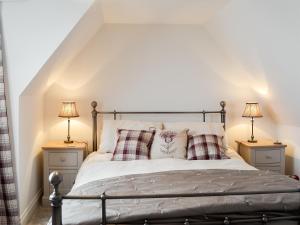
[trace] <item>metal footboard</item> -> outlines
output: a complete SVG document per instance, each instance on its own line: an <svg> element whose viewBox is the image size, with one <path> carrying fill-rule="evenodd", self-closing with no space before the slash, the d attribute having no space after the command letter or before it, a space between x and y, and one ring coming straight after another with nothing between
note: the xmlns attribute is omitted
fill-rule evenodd
<svg viewBox="0 0 300 225"><path fill-rule="evenodd" d="M98 200L102 202L102 222L98 223L102 225L113 224L131 224L148 225L152 224L193 225L199 224L203 225L232 224L248 224L259 223L266 224L269 222L273 221L294 220L300 222L300 210L293 212L265 212L243 213L238 213L233 215L217 214L202 215L183 218L168 218L160 219L146 218L142 220L118 223L119 222L111 222L107 220L106 207L107 200L118 199L132 199L177 198L190 198L195 197L199 198L204 197L230 196L245 195L272 194L293 193L300 193L300 189L290 189L278 191L261 191L239 192L193 193L171 194L150 195L114 196L108 195L104 193L100 195L88 196L73 196L69 195L63 196L59 193L59 185L63 179L62 175L58 172L54 172L49 175L49 180L54 189L53 193L50 195L49 199L51 203L52 211L52 225L62 225L62 209L63 199L92 200Z"/></svg>

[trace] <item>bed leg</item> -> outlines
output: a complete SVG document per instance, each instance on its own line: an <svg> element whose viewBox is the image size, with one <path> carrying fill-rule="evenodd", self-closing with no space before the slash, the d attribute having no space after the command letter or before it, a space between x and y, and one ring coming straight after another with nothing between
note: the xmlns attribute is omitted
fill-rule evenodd
<svg viewBox="0 0 300 225"><path fill-rule="evenodd" d="M106 196L105 192L101 195L102 209L102 225L107 225L106 216Z"/></svg>
<svg viewBox="0 0 300 225"><path fill-rule="evenodd" d="M51 203L52 211L52 225L62 225L62 196L59 192L58 187L59 189L59 184L63 181L63 177L62 176L59 172L55 171L51 173L49 177L49 181L53 187L54 189L53 193L50 195L49 199Z"/></svg>

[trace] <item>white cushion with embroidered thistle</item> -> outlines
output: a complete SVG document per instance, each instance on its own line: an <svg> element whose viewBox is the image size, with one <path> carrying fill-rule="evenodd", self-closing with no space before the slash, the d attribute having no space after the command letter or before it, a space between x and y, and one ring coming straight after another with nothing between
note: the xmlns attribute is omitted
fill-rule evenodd
<svg viewBox="0 0 300 225"><path fill-rule="evenodd" d="M179 131L173 130L163 130L157 129L154 138L153 143L151 149L151 159L171 158L186 159L187 145L187 129Z"/></svg>

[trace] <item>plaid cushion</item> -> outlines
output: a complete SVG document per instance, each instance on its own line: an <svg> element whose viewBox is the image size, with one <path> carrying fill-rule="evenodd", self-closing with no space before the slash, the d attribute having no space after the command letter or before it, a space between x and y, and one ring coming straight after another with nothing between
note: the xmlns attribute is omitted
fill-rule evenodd
<svg viewBox="0 0 300 225"><path fill-rule="evenodd" d="M119 135L117 143L112 159L114 161L118 161L141 160L146 160L150 158L150 151L154 136L155 132L155 130L151 131L141 130L129 130L121 129L117 131Z"/></svg>
<svg viewBox="0 0 300 225"><path fill-rule="evenodd" d="M214 160L225 159L229 159L229 157L225 155L225 149L223 143L223 137L222 137L215 135L208 135L204 134L202 135L189 135L188 138L188 144L187 159L190 160Z"/></svg>

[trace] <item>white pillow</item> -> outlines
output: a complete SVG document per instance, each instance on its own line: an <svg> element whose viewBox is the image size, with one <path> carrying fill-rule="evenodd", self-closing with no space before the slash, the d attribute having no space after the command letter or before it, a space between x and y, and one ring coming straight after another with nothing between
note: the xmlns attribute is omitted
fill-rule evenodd
<svg viewBox="0 0 300 225"><path fill-rule="evenodd" d="M156 131L151 149L151 154L150 152L151 159L172 158L184 159L186 158L187 146L187 129L185 129L180 131L170 130L156 130Z"/></svg>
<svg viewBox="0 0 300 225"><path fill-rule="evenodd" d="M189 130L189 134L193 135L197 133L198 134L212 134L217 135L223 137L224 147L227 147L227 140L226 133L224 129L224 125L223 123L205 122L166 122L163 124L164 128L164 129L171 130L180 130L187 129Z"/></svg>
<svg viewBox="0 0 300 225"><path fill-rule="evenodd" d="M137 130L149 130L152 128L157 129L161 129L162 127L162 123L160 122L148 122L144 121L122 120L103 120L103 125L101 134L100 145L98 151L102 152L106 152L113 153L117 142L117 138L118 136L117 131L118 129Z"/></svg>

